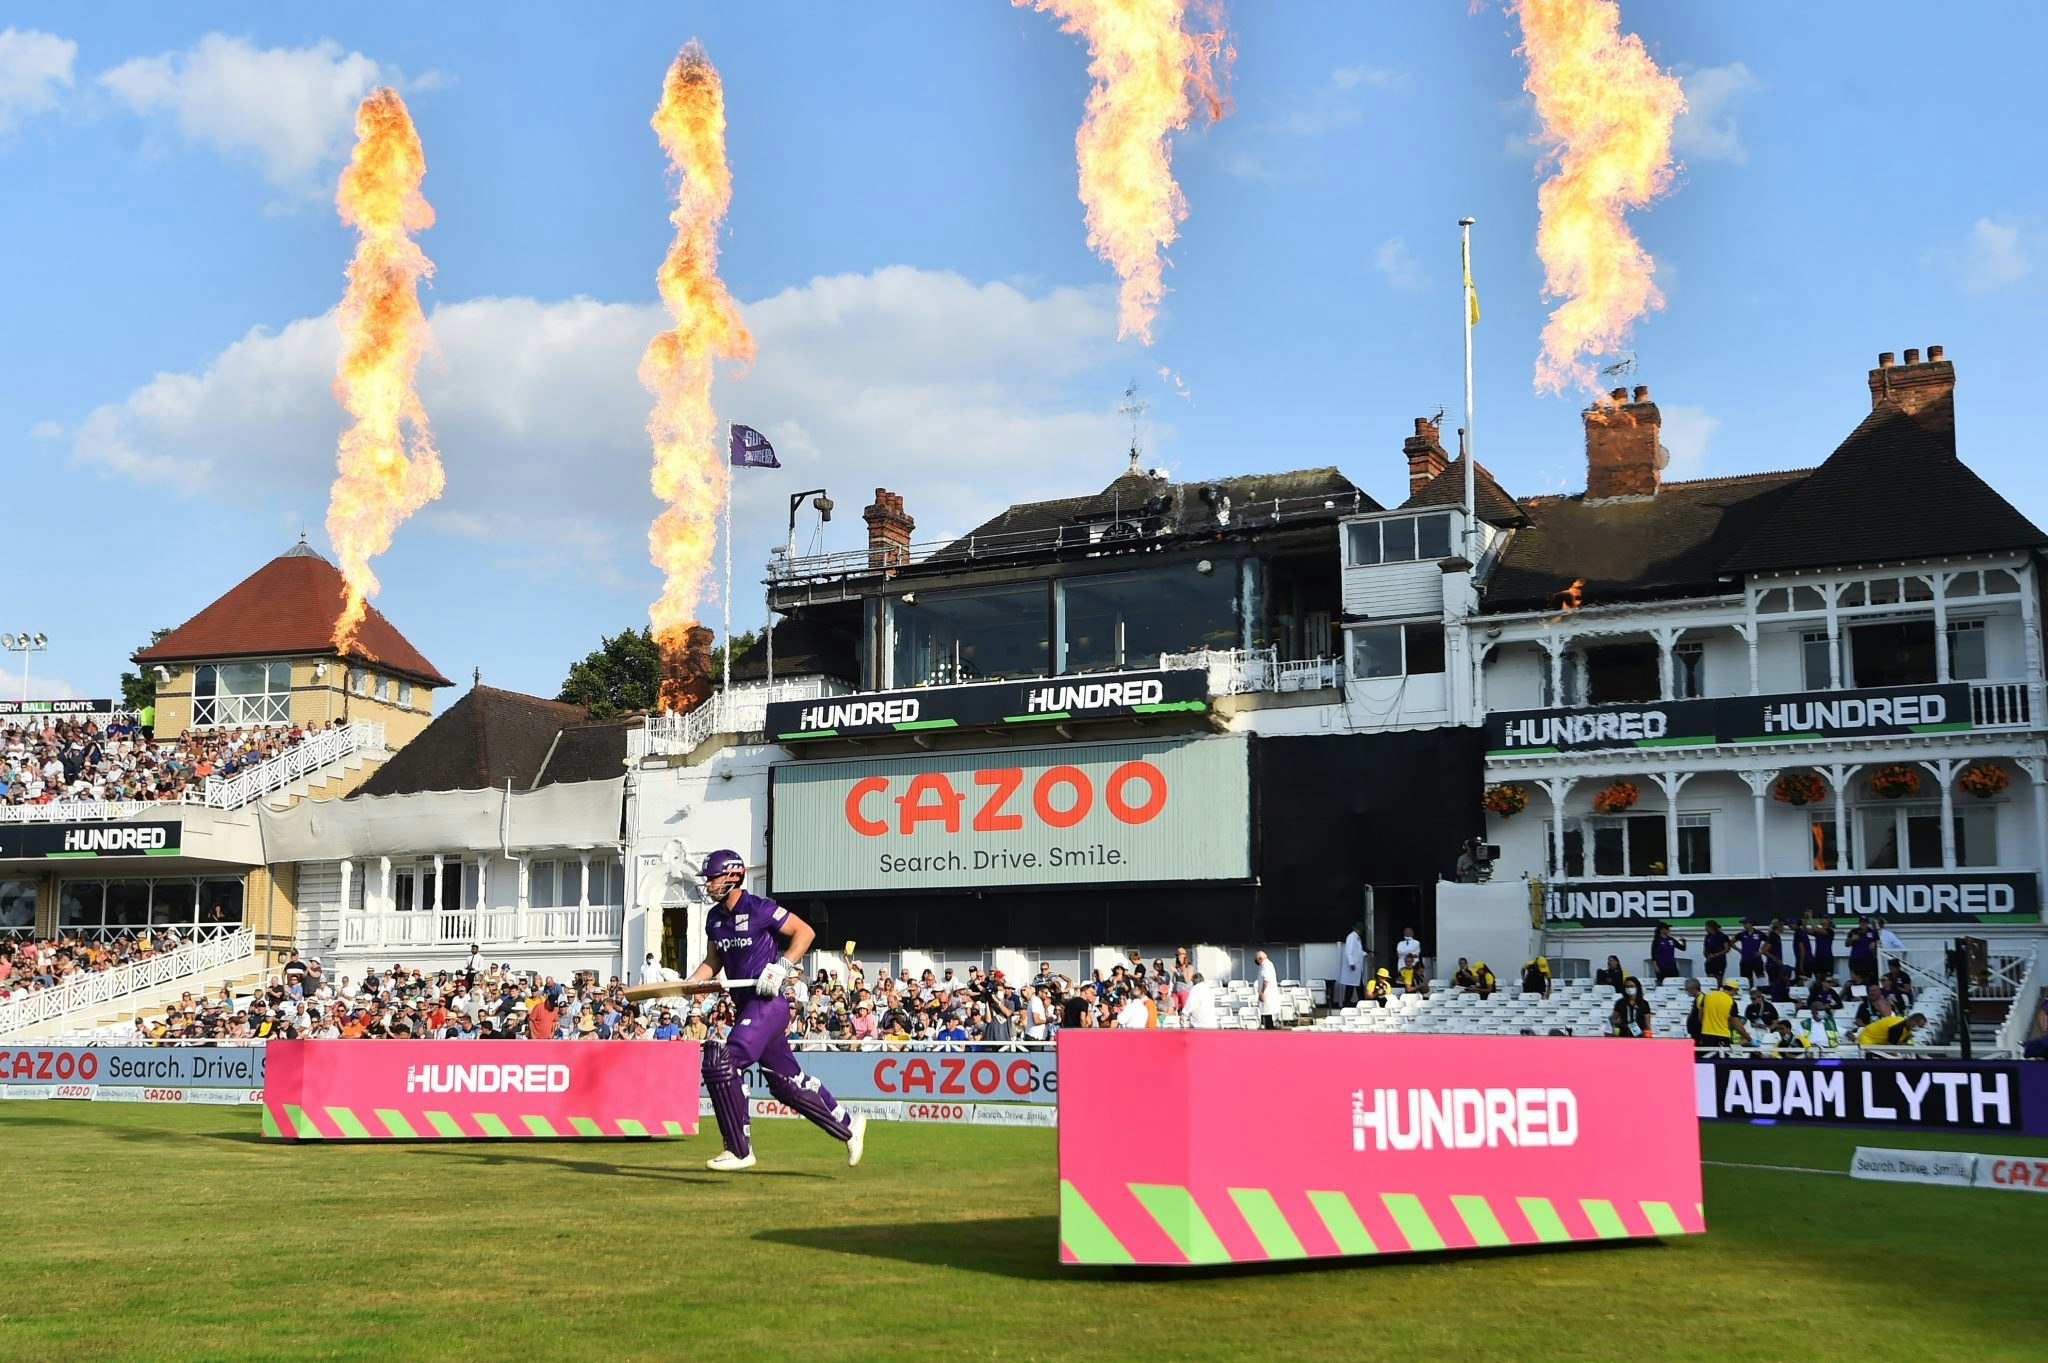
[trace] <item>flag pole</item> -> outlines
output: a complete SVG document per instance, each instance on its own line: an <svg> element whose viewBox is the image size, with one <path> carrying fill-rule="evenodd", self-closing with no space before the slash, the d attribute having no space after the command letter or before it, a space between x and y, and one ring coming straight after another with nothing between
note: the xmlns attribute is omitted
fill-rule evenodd
<svg viewBox="0 0 2048 1363"><path fill-rule="evenodd" d="M731 611L732 572L732 507L734 491L733 468L728 454L727 467L727 487L725 496L723 546L724 554L723 625L723 663L722 692L725 704L730 705L732 652ZM736 433L729 431L729 438L736 438Z"/></svg>
<svg viewBox="0 0 2048 1363"><path fill-rule="evenodd" d="M1469 216L1460 219L1462 238L1462 270L1461 307L1464 347L1464 414L1463 453L1465 461L1463 499L1465 515L1465 558L1476 565L1476 458L1473 424L1473 381L1472 334L1474 291L1470 267L1470 235L1475 219Z"/></svg>

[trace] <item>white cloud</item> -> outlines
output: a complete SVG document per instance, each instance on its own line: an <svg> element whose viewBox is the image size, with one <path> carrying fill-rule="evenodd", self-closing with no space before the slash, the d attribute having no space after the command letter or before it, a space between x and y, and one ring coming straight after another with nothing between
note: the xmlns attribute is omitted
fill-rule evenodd
<svg viewBox="0 0 2048 1363"><path fill-rule="evenodd" d="M183 137L231 156L253 156L273 185L298 195L322 189L323 171L345 159L353 140L355 111L363 96L376 85L407 86L401 73L327 39L308 47L257 49L249 39L209 33L188 51L133 59L100 75L97 80L140 116L171 116ZM412 87L434 84L431 73Z"/></svg>
<svg viewBox="0 0 2048 1363"><path fill-rule="evenodd" d="M1663 475L1665 481L1678 481L1705 476L1709 444L1722 422L1700 406L1659 404L1662 421L1660 440L1671 457Z"/></svg>
<svg viewBox="0 0 2048 1363"><path fill-rule="evenodd" d="M1686 162L1721 161L1745 164L1749 155L1741 140L1733 109L1745 98L1763 87L1742 62L1692 71L1680 77L1687 105L1673 126L1673 151Z"/></svg>
<svg viewBox="0 0 2048 1363"><path fill-rule="evenodd" d="M53 676L46 677L32 664L29 669L28 698L38 700L71 699L80 697L81 693L67 680ZM0 654L0 699L17 700L22 698L22 672L19 666L20 654ZM110 694L102 690L101 695Z"/></svg>
<svg viewBox="0 0 2048 1363"><path fill-rule="evenodd" d="M737 564L759 563L781 538L789 490L826 484L842 506L834 543L862 542L859 512L879 485L903 492L920 541L969 528L1024 488L1095 489L1120 471L1129 428L1115 410L1124 376L1105 367L1115 354L1114 291L1106 286L1028 294L1006 283L975 284L957 275L895 266L867 274L820 278L743 307L760 356L750 369L721 376L715 394L719 415L768 432L788 473L739 473ZM421 369L421 390L448 473L447 492L407 528L490 546L500 563L531 573L571 573L609 586L652 580L643 534L657 506L648 487L649 443L643 427L652 401L634 375L642 348L669 321L658 305L487 297L437 306L430 316L436 350ZM219 500L324 508L342 418L329 392L340 341L330 315L250 332L195 372L162 375L86 417L73 444L71 459L102 474Z"/></svg>
<svg viewBox="0 0 2048 1363"><path fill-rule="evenodd" d="M35 30L18 30L11 27L0 31L0 133L13 128L22 116L45 111L56 105L60 91L73 85L73 64L77 49L76 42Z"/></svg>
<svg viewBox="0 0 2048 1363"><path fill-rule="evenodd" d="M1430 287L1432 280L1417 258L1412 253L1403 238L1395 237L1382 241L1375 249L1373 259L1374 268L1385 277L1391 287L1402 292L1419 293Z"/></svg>
<svg viewBox="0 0 2048 1363"><path fill-rule="evenodd" d="M1957 263L1962 288L1968 293L1982 294L2015 284L2032 272L2034 264L2030 249L2033 245L2023 233L2019 224L2011 220L1997 221L1987 217L1979 219L1973 226Z"/></svg>
<svg viewBox="0 0 2048 1363"><path fill-rule="evenodd" d="M31 438L38 440L54 440L62 437L64 433L63 427L56 422L46 420L35 423L31 428L29 432Z"/></svg>

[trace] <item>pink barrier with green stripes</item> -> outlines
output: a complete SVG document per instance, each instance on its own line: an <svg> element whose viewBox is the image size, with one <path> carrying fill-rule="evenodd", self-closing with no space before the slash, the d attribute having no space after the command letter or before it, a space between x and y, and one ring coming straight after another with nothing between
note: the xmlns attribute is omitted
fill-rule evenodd
<svg viewBox="0 0 2048 1363"><path fill-rule="evenodd" d="M266 1059L263 1126L264 1135L288 1139L445 1139L678 1137L695 1134L699 1119L700 1049L695 1042L631 1043L548 1041L306 1040L270 1042Z"/></svg>
<svg viewBox="0 0 2048 1363"><path fill-rule="evenodd" d="M1061 1260L1077 1264L1175 1265L1398 1253L1701 1233L1705 1231L1690 1043L1607 1039L1068 1029L1058 1035Z"/></svg>

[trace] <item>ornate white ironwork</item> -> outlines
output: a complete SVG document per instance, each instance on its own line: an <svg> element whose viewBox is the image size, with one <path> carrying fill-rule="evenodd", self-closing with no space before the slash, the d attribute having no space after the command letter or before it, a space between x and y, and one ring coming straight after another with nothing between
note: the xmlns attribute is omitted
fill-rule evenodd
<svg viewBox="0 0 2048 1363"><path fill-rule="evenodd" d="M649 716L639 736L639 756L686 756L714 734L759 732L764 726L768 704L775 702L820 699L835 693L823 677L811 676L780 683L737 686L730 692L715 692L705 703L686 713Z"/></svg>
<svg viewBox="0 0 2048 1363"><path fill-rule="evenodd" d="M127 995L200 974L255 955L253 930L242 928L113 970L90 973L71 982L0 1003L0 1037L40 1023L112 1003Z"/></svg>
<svg viewBox="0 0 2048 1363"><path fill-rule="evenodd" d="M341 946L367 948L399 948L466 947L469 943L504 948L571 943L615 948L623 941L624 907L592 905L518 910L507 908L349 913L343 916Z"/></svg>

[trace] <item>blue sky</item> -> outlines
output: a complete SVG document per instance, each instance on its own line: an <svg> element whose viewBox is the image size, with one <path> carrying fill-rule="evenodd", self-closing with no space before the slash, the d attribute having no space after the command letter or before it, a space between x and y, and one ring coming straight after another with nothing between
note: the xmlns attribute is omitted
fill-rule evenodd
<svg viewBox="0 0 2048 1363"><path fill-rule="evenodd" d="M753 3L612 5L588 22L556 7L11 5L0 29L0 470L19 539L0 583L0 625L50 634L30 674L36 694L104 695L151 627L179 623L309 529L318 547L341 417L328 390L338 343L330 318L353 241L330 207L357 97L380 81L404 90L427 150L435 347L420 382L449 470L446 495L398 531L377 605L448 675L549 695L600 634L642 623L659 581L645 555L648 398L632 370L661 316L652 279L669 237L663 162L646 122L675 49L698 36L725 77L735 189L722 266L760 345L752 368L720 379L719 415L769 431L787 467L741 473L735 622L759 621L755 566L783 536L784 494L824 484L841 510L816 544L853 548L875 486L902 491L921 540L964 528L1002 504L1100 487L1124 465L1123 386L1141 383L1146 461L1194 477L1335 463L1382 501L1406 495L1400 443L1414 416L1460 405L1456 218L1474 215L1480 458L1515 492L1578 491L1585 479L1577 398L1537 398L1530 383L1545 306L1534 248L1537 174L1512 20L1497 8L1235 0L1234 112L1177 142L1174 162L1189 202L1153 347L1115 341L1114 276L1085 246L1071 145L1087 87L1085 50L1046 17L993 1L832 4ZM2048 523L2048 473L2037 425L2048 301L2048 167L2034 94L2048 8L1987 4L1938 21L1923 4L1632 3L1622 17L1689 89L1677 190L1635 220L1669 302L1631 341L1665 416L1677 477L1816 464L1868 409L1864 376L1879 351L1943 343L1956 364L1962 456L2039 523Z"/></svg>

